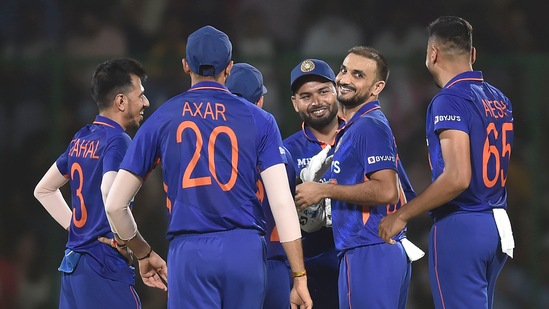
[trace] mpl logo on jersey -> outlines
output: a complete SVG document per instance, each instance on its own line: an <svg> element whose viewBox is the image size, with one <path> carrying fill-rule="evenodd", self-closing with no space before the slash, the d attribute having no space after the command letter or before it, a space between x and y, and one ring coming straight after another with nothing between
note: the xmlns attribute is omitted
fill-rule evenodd
<svg viewBox="0 0 549 309"><path fill-rule="evenodd" d="M373 164L379 162L384 162L388 161L395 162L395 158L394 156L390 156L386 155L384 156L371 156L367 158L368 165L369 164Z"/></svg>
<svg viewBox="0 0 549 309"><path fill-rule="evenodd" d="M298 166L299 168L303 168L309 165L309 163L311 159L312 158L298 158L297 160Z"/></svg>
<svg viewBox="0 0 549 309"><path fill-rule="evenodd" d="M461 117L458 115L436 115L434 120L434 124L435 124L442 121L455 121L459 122L461 121Z"/></svg>

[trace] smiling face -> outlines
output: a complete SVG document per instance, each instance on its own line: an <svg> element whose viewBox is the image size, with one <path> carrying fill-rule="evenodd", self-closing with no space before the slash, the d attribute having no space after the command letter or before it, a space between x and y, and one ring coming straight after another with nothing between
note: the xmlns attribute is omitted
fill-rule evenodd
<svg viewBox="0 0 549 309"><path fill-rule="evenodd" d="M295 111L298 112L303 121L309 126L317 130L320 130L327 125L337 116L338 110L338 105L336 99L336 91L333 83L319 76L311 76L302 83L291 98Z"/></svg>
<svg viewBox="0 0 549 309"><path fill-rule="evenodd" d="M385 81L379 81L377 75L377 65L375 60L351 53L343 61L340 71L336 77L337 93L337 99L344 107L355 107L368 102L375 100L385 85Z"/></svg>
<svg viewBox="0 0 549 309"><path fill-rule="evenodd" d="M132 81L132 85L127 92L124 93L127 99L126 108L124 112L125 117L125 122L124 126L127 128L138 128L141 121L143 121L144 110L150 105L148 99L144 93L144 88L139 77L132 74L131 77Z"/></svg>

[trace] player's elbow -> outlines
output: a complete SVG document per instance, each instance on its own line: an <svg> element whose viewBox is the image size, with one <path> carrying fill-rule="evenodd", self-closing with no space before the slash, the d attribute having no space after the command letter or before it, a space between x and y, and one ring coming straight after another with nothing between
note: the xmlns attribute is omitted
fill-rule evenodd
<svg viewBox="0 0 549 309"><path fill-rule="evenodd" d="M454 190L460 193L464 191L468 188L470 184L471 178L466 176L462 176L455 179L454 184Z"/></svg>
<svg viewBox="0 0 549 309"><path fill-rule="evenodd" d="M376 199L377 204L396 204L399 200L398 190L397 186L388 186L384 185L386 186L380 186L377 191L375 201Z"/></svg>
<svg viewBox="0 0 549 309"><path fill-rule="evenodd" d="M383 197L386 200L382 203L385 204L394 204L398 203L399 199L398 189L396 188L393 190L385 190L385 193Z"/></svg>
<svg viewBox="0 0 549 309"><path fill-rule="evenodd" d="M40 200L45 196L50 193L48 190L39 183L34 189L34 193L33 191L34 197L38 200Z"/></svg>

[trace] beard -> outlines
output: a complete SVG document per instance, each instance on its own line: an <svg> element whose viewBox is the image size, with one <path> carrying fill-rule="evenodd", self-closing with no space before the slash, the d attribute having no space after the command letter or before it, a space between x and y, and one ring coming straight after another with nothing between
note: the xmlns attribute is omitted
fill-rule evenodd
<svg viewBox="0 0 549 309"><path fill-rule="evenodd" d="M356 94L350 97L346 97L346 98L338 94L337 98L340 103L344 106L350 108L358 106L366 102L369 97L368 95L364 95L362 96L356 95Z"/></svg>
<svg viewBox="0 0 549 309"><path fill-rule="evenodd" d="M333 119L337 116L338 110L337 103L335 103L325 116L321 117L317 117L311 116L309 112L304 112L300 111L299 114L302 119L307 125L316 130L319 131L321 130L333 121Z"/></svg>

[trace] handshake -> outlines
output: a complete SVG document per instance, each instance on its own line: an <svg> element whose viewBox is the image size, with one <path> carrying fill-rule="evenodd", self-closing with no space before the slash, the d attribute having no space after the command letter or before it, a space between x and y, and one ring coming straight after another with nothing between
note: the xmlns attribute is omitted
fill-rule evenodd
<svg viewBox="0 0 549 309"><path fill-rule="evenodd" d="M301 229L307 233L311 233L319 230L325 226L330 228L332 224L331 213L331 200L327 198L317 203L306 208L298 213ZM318 182L330 167L334 155L327 156L332 146L327 145L324 149L310 159L308 166L301 170L297 183L314 181Z"/></svg>

